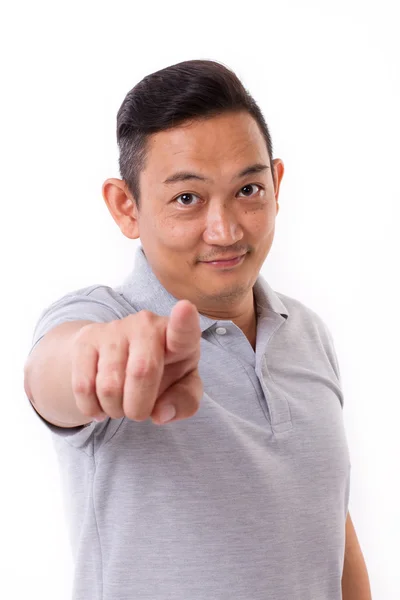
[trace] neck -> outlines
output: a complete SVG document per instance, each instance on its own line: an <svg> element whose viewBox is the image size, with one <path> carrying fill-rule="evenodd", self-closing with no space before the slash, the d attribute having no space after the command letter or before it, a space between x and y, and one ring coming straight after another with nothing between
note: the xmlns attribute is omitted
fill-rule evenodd
<svg viewBox="0 0 400 600"><path fill-rule="evenodd" d="M217 311L212 310L202 311L200 306L199 308L199 312L212 319L221 320L231 320L235 325L241 329L246 336L254 351L255 351L256 342L257 316L256 303L253 291L251 289L251 293L243 304L235 310Z"/></svg>

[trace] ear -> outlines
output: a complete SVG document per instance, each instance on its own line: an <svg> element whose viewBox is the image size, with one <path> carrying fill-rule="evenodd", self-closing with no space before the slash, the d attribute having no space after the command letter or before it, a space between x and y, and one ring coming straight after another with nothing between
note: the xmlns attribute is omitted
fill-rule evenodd
<svg viewBox="0 0 400 600"><path fill-rule="evenodd" d="M277 158L272 161L274 171L275 181L274 190L277 208L277 215L279 211L279 204L278 202L280 186L284 172L284 164L281 159Z"/></svg>
<svg viewBox="0 0 400 600"><path fill-rule="evenodd" d="M111 215L123 234L130 239L135 239L139 238L137 205L124 180L113 178L109 178L103 184L102 189L102 193L104 200Z"/></svg>

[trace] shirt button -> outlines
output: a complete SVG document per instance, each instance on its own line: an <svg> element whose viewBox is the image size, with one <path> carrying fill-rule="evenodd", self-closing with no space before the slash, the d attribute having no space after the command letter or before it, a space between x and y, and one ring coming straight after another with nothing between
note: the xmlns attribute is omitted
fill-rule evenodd
<svg viewBox="0 0 400 600"><path fill-rule="evenodd" d="M222 327L217 327L216 329L216 333L219 335L225 335L227 331L226 328Z"/></svg>

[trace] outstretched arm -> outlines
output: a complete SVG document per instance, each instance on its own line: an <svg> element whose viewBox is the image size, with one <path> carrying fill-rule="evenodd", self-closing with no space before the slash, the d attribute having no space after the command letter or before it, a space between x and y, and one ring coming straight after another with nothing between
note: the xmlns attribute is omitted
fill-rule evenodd
<svg viewBox="0 0 400 600"><path fill-rule="evenodd" d="M368 574L365 562L351 518L348 512L346 523L346 535L344 565L342 579L342 600L372 600L371 592Z"/></svg>

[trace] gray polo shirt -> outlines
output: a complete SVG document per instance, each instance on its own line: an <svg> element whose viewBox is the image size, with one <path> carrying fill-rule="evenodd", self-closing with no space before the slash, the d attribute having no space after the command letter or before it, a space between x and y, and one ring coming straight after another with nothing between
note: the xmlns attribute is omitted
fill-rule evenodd
<svg viewBox="0 0 400 600"><path fill-rule="evenodd" d="M320 316L300 302L273 290L261 275L253 288L258 308L257 340L255 353L242 331L230 320L215 320L199 315L202 333L200 371L205 390L198 412L191 418L162 426L121 418L69 429L58 428L39 417L51 431L59 461L75 567L73 600L340 600L350 482L350 459L343 421L343 400L339 369L331 334ZM48 307L40 317L34 333L34 345L52 328L66 321L85 320L108 322L145 309L168 316L177 300L166 291L154 275L140 246L133 271L119 288L96 284L70 293Z"/></svg>

